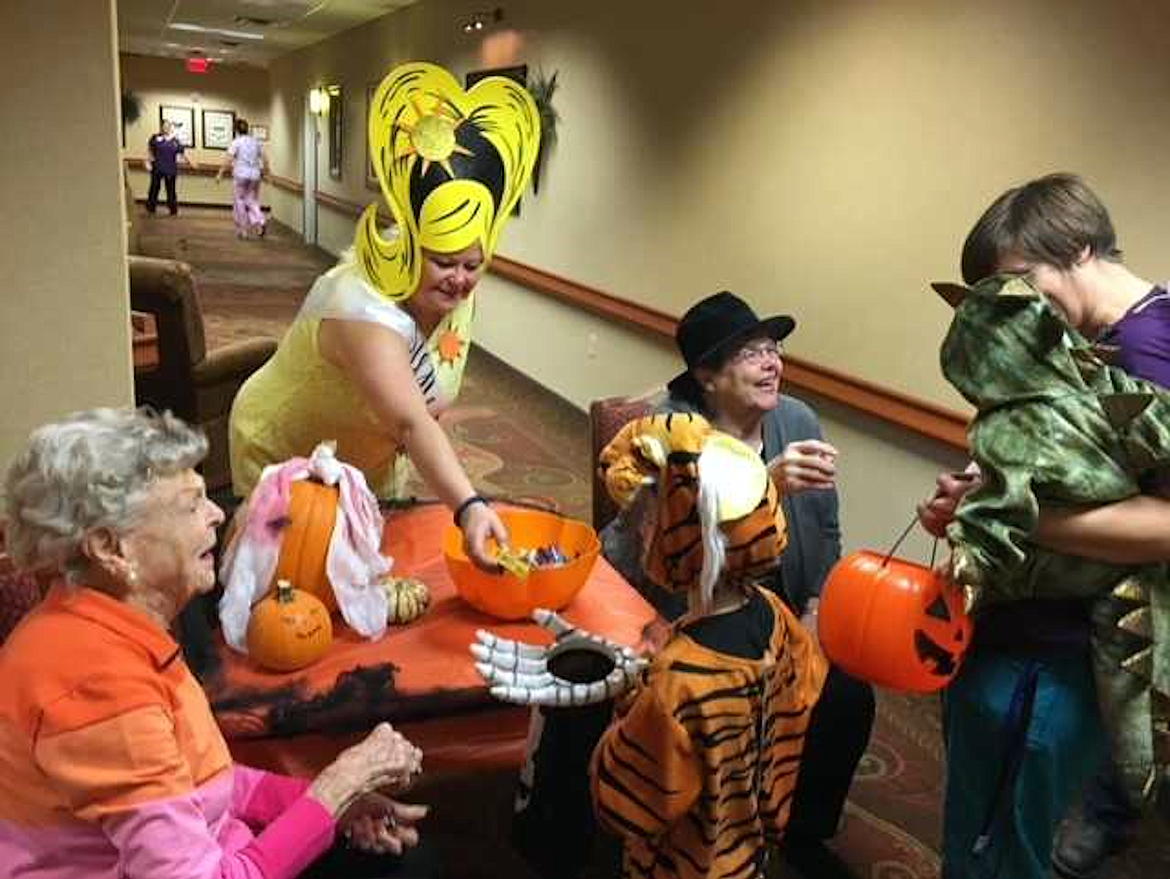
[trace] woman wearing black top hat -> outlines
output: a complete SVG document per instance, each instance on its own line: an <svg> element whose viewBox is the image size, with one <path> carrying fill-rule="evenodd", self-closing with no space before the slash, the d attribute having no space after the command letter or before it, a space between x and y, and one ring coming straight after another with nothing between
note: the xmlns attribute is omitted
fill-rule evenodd
<svg viewBox="0 0 1170 879"><path fill-rule="evenodd" d="M783 366L781 341L795 329L795 321L785 314L761 320L746 302L726 290L704 299L688 310L679 324L675 338L688 368L669 383L668 409L700 412L718 428L760 451L782 488L790 538L772 585L815 635L820 588L840 553L835 461L838 450L823 440L816 414L804 402L780 393ZM824 843L835 834L852 777L868 741L876 707L872 688L833 667L810 724L782 856L808 879L834 879L851 876L845 864ZM637 523L618 521L604 535L607 557L636 585L643 586L639 552L632 545ZM673 618L683 611L650 587L645 592L666 618Z"/></svg>

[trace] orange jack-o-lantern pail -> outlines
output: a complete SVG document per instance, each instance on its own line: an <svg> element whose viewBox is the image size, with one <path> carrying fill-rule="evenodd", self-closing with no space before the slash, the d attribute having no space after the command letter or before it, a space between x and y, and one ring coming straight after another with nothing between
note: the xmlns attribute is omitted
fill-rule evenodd
<svg viewBox="0 0 1170 879"><path fill-rule="evenodd" d="M843 557L831 571L824 585L819 612L818 637L828 659L852 676L892 689L915 692L934 692L945 686L957 673L971 639L972 623L963 609L960 591L947 579L926 566L865 550Z"/></svg>

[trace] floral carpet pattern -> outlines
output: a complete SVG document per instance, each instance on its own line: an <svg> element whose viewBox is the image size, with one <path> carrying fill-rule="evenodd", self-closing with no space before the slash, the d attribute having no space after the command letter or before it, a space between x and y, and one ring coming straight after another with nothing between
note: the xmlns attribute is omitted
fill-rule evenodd
<svg viewBox="0 0 1170 879"><path fill-rule="evenodd" d="M547 506L575 518L589 519L592 467L586 415L478 348L472 351L459 402L441 419L472 481L485 494ZM840 832L831 844L860 879L934 879L939 876L943 752L938 698L880 692L873 736L854 781ZM317 275L333 263L328 253L304 245L296 234L274 222L263 241L235 240L229 212L211 209L184 209L178 218L143 218L142 241L146 253L183 259L192 263L203 307L209 348L257 335L280 338ZM446 858L449 877L531 876L508 844L509 818L515 775L512 771L430 777L415 791L416 799L434 807L425 828ZM1170 847L1167 820L1155 816L1145 823L1140 840L1102 879L1148 879L1170 875ZM587 879L613 875L612 851L605 849L582 872ZM768 874L774 878L795 876L774 858ZM410 492L422 497L430 493L415 479Z"/></svg>

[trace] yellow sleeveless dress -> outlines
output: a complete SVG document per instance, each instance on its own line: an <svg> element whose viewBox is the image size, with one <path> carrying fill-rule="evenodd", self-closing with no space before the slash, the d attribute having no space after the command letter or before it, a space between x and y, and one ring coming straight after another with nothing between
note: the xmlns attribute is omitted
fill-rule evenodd
<svg viewBox="0 0 1170 879"><path fill-rule="evenodd" d="M320 356L317 333L323 318L369 321L389 328L406 339L416 382L434 416L457 397L467 357L474 306L471 296L446 317L427 339L405 309L381 296L352 263L342 263L318 278L273 358L243 384L232 406L230 418L230 454L234 493L245 497L258 482L264 467L298 456L308 456L320 441L335 440L337 458L362 470L372 490L381 499L399 498L408 472L399 441L379 421L358 390L341 370Z"/></svg>

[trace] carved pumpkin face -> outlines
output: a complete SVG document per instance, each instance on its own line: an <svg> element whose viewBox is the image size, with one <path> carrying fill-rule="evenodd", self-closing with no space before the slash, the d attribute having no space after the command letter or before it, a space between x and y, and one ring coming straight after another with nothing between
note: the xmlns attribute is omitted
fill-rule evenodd
<svg viewBox="0 0 1170 879"><path fill-rule="evenodd" d="M328 651L332 641L332 624L330 614L321 601L304 591L294 588L285 580L278 583L277 590L258 602L252 611L247 633L248 652L255 662L265 668L282 672L299 670L315 662Z"/></svg>
<svg viewBox="0 0 1170 879"><path fill-rule="evenodd" d="M915 692L932 692L942 688L956 675L971 637L972 624L963 610L959 589L927 567L893 557L883 564L883 555L864 550L845 557L831 571L825 583L820 606L818 632L821 645L830 660L851 675L887 688Z"/></svg>
<svg viewBox="0 0 1170 879"><path fill-rule="evenodd" d="M281 536L281 549L273 581L287 580L322 601L330 613L337 611L336 597L326 573L326 565L330 543L336 520L339 493L337 488L325 485L313 479L295 481L291 486L288 519Z"/></svg>

